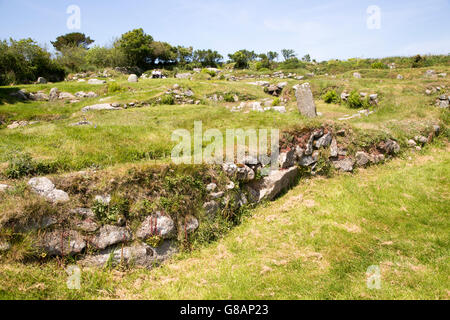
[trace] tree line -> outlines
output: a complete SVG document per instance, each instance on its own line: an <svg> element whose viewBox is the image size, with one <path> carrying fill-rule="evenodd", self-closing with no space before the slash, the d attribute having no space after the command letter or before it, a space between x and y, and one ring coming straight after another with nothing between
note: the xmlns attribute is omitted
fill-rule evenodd
<svg viewBox="0 0 450 320"><path fill-rule="evenodd" d="M401 67L420 67L443 63L449 64L449 55L434 56L396 57L380 59L356 59L323 61L319 63L313 59L308 54L299 59L293 49L281 49L281 55L277 52L258 53L244 49L228 55L227 60L215 50L210 49L194 50L193 47L174 46L166 42L157 41L142 29L135 29L123 34L109 46L92 45L96 42L84 33L71 33L59 36L56 40L51 42L57 54L51 54L47 49L40 46L31 39L14 40L14 39L0 41L0 85L8 85L18 83L28 83L36 81L38 77L44 77L52 82L62 81L68 73L97 70L116 67L137 68L143 72L154 68L167 69L191 70L195 68L219 67L226 63L231 67L237 69L244 69L251 68L258 71L266 71L275 69L290 70L297 70L301 69L320 72L342 72L359 68L387 68L387 62L398 62Z"/></svg>
<svg viewBox="0 0 450 320"><path fill-rule="evenodd" d="M241 50L228 55L229 60L225 61L223 56L215 50L209 49L194 50L193 47L174 46L166 42L157 41L150 35L145 33L143 29L136 29L125 33L109 46L101 46L93 45L96 41L82 33L71 33L59 36L56 40L51 42L56 52L54 55L31 39L16 40L12 39L0 41L0 85L4 85L16 83L27 83L35 81L39 77L44 77L52 81L62 81L67 73L86 71L93 71L104 68L124 67L128 68L136 67L144 71L156 68L164 68L171 69L175 67L186 70L191 70L195 68L218 67L226 63L234 63L234 67L240 69L248 68L251 62L255 62L258 70L266 68L271 69L280 55L276 52L257 54L253 51ZM293 50L283 49L282 52L285 62L299 63ZM305 62L310 62L309 57Z"/></svg>

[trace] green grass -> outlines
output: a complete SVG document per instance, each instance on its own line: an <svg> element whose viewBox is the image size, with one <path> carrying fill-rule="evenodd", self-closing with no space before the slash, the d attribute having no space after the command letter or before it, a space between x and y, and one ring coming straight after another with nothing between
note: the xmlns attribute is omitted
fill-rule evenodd
<svg viewBox="0 0 450 320"><path fill-rule="evenodd" d="M10 150L27 152L40 161L54 163L63 171L78 170L90 167L105 167L119 164L152 159L166 160L172 149L171 134L176 128L192 130L195 119L203 121L204 129L217 128L223 131L229 128L271 128L288 129L295 126L305 126L312 123L299 115L294 98L287 104L288 114L269 112L231 113L227 108L239 103L214 103L204 98L209 94L233 92L253 96L259 99L268 97L260 87L248 84L251 80L237 82L198 80L194 81L177 79L151 80L142 80L138 83L128 83L125 76L115 78L117 84L127 90L108 94L107 85L93 86L86 83L69 82L41 85L25 85L19 87L32 91L43 90L48 93L52 87L58 87L60 91L76 92L81 91L96 91L100 96L94 99L86 99L74 104L60 102L19 102L11 100L9 93L20 88L0 87L0 121L7 123L17 120L36 120L40 123L21 128L10 130L0 126L0 164L5 161ZM362 79L349 78L350 73L345 73L335 78L320 76L310 80L316 99L318 110L324 115L315 121L316 125L329 120L335 121L339 118L357 112L345 105L325 104L319 97L329 89L337 89L339 95L344 89L380 94L380 105L373 109L377 112L369 117L353 119L348 122L356 128L378 130L391 133L403 133L424 123L439 123L441 116L440 110L431 105L435 98L424 95L425 87L430 84L450 86L448 79L431 80L422 78L426 68L390 71L382 70L372 70ZM124 103L150 100L161 95L176 83L195 92L195 98L204 101L201 105L168 106L162 105L116 111L81 113L84 106L105 102L119 102ZM408 80L401 81L389 76L380 80L379 72L402 73ZM84 119L94 123L94 127L70 127L69 125ZM289 88L299 81L288 80ZM449 67L442 67L442 71L449 71ZM282 81L273 78L274 83Z"/></svg>
<svg viewBox="0 0 450 320"><path fill-rule="evenodd" d="M68 290L65 285L67 274L56 262L45 264L0 264L0 298L5 299L245 299L449 299L449 227L450 197L449 190L450 165L449 144L445 142L439 146L430 147L419 154L406 154L404 159L397 159L387 164L362 170L353 175L342 174L329 179L318 178L300 181L299 185L277 200L257 209L240 225L219 241L195 252L182 254L162 267L152 270L83 270L81 291ZM366 270L372 264L381 268L381 290L371 290L366 287Z"/></svg>

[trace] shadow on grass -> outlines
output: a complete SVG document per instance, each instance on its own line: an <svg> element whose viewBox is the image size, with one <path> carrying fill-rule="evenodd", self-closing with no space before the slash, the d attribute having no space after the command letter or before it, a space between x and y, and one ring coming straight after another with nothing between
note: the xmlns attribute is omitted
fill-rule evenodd
<svg viewBox="0 0 450 320"><path fill-rule="evenodd" d="M13 94L20 90L20 88L16 87L6 87L8 88L2 87L4 88L0 88L0 105L6 104L6 103L10 104L14 104L18 102L28 103L27 102L29 101L25 100L24 100L17 96L13 95L11 94Z"/></svg>

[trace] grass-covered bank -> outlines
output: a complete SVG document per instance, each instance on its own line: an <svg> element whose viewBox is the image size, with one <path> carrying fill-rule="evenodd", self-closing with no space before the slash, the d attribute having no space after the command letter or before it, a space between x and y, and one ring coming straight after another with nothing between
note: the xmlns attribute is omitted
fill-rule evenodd
<svg viewBox="0 0 450 320"><path fill-rule="evenodd" d="M201 250L182 256L160 268L152 270L113 271L83 270L81 291L66 290L67 273L55 262L42 265L4 264L0 266L0 298L7 299L23 298L32 299L253 299L448 299L449 248L448 221L450 209L449 180L450 157L448 143L438 147L430 147L408 160L409 155L386 164L359 171L354 175L338 175L330 179L317 178L303 181L294 189L276 201L256 210L253 215L232 231L223 239ZM380 266L382 277L382 290L369 290L366 286L366 269L372 265Z"/></svg>

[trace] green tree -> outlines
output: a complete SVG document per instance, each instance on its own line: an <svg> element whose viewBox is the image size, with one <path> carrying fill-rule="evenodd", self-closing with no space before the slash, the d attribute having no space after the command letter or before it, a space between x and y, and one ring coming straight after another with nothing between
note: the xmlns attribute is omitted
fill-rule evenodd
<svg viewBox="0 0 450 320"><path fill-rule="evenodd" d="M302 59L302 61L310 63L308 62L311 62L311 58L309 54L306 54Z"/></svg>
<svg viewBox="0 0 450 320"><path fill-rule="evenodd" d="M124 34L121 37L116 43L115 46L121 49L125 55L127 60L128 66L136 66L143 69L147 68L152 61L153 47L152 49L153 38L151 35L147 35L142 28L138 29L135 29Z"/></svg>
<svg viewBox="0 0 450 320"><path fill-rule="evenodd" d="M238 69L245 69L249 67L249 63L250 59L249 56L248 51L244 50L240 50L230 55L229 56L230 60L235 63L235 68Z"/></svg>
<svg viewBox="0 0 450 320"><path fill-rule="evenodd" d="M221 56L217 51L214 51L210 49L206 50L196 50L194 53L193 60L198 63L203 67L217 67L221 62L223 58L222 54Z"/></svg>
<svg viewBox="0 0 450 320"><path fill-rule="evenodd" d="M281 52L285 61L289 60L290 59L295 58L296 55L294 50L292 49L282 49Z"/></svg>
<svg viewBox="0 0 450 320"><path fill-rule="evenodd" d="M15 40L11 39L8 41L0 41L0 85L6 85L20 83L28 83L34 81L41 76L46 78L51 81L61 81L65 75L64 69L52 60L49 52L45 49L41 47L31 39Z"/></svg>
<svg viewBox="0 0 450 320"><path fill-rule="evenodd" d="M193 49L194 48L190 47L177 46L176 50L177 52L177 59L178 63L182 66L189 64L193 59Z"/></svg>
<svg viewBox="0 0 450 320"><path fill-rule="evenodd" d="M277 52L269 51L267 54L268 59L271 63L272 62L277 59L278 59L279 54Z"/></svg>
<svg viewBox="0 0 450 320"><path fill-rule="evenodd" d="M77 33L68 33L68 34L57 37L56 41L52 42L51 42L54 47L56 50L61 52L65 47L78 47L86 49L88 49L88 46L95 42L91 38L86 36L85 34L76 32Z"/></svg>

